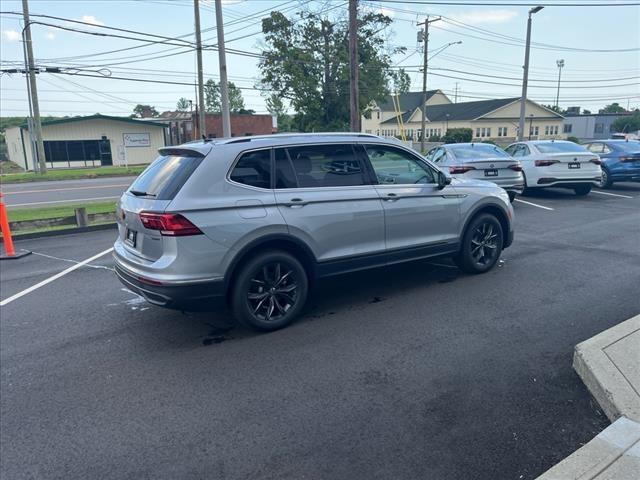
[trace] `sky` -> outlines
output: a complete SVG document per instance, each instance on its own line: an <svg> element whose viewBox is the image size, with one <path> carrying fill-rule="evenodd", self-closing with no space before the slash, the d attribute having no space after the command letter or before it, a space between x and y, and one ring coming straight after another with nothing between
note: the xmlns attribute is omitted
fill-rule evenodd
<svg viewBox="0 0 640 480"><path fill-rule="evenodd" d="M463 2L469 5L441 5L419 1L361 1L359 8L382 12L394 20L384 32L389 47L404 46L407 52L393 56L393 63L410 71L413 92L421 90L421 44L417 43L418 23L428 16L443 18L430 25L428 89L442 89L453 101L457 87L457 102L520 96L527 12L535 3L524 0L452 0L448 3ZM36 23L32 28L34 54L38 65L83 68L74 72L101 78L43 73L37 76L41 115L130 115L135 104L151 104L159 111L173 110L179 97L195 100L195 53L186 47L144 43L134 40L87 35ZM544 9L533 16L532 41L528 97L540 103L555 104L558 75L557 59L564 59L559 103L560 107L579 106L595 112L607 104L618 101L623 107L640 108L640 6L614 6L631 0L546 0ZM98 27L103 25L171 37L185 36L185 40L194 41L193 0L29 0L32 20L96 32L113 32ZM347 18L347 1L285 0L224 0L223 13L227 48L257 53L263 48L260 19L277 9L293 19L300 9L321 10L329 16ZM22 17L5 12L22 12L21 1L2 0L0 19L2 68L23 68ZM260 77L258 59L228 52L227 57L229 79L242 88L246 107L261 113L266 112L263 95L254 88ZM20 73L0 76L0 116L27 116L28 110L25 78ZM216 43L214 0L201 0L201 24L204 44ZM218 52L204 50L204 78L218 80ZM50 15L87 22L94 25L76 25L60 20L37 18L36 14ZM192 85L158 84L115 79L115 77L168 81ZM594 4L606 2L609 6L559 6L568 3ZM119 52L103 53L134 46L139 48ZM451 42L463 42L439 50Z"/></svg>

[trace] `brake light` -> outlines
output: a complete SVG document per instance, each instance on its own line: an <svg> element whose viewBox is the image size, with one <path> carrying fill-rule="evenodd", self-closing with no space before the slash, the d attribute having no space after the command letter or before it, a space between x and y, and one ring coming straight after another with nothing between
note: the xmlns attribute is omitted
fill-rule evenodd
<svg viewBox="0 0 640 480"><path fill-rule="evenodd" d="M620 159L621 162L632 162L640 160L640 158L635 158L632 156L621 156Z"/></svg>
<svg viewBox="0 0 640 480"><path fill-rule="evenodd" d="M514 164L512 165L508 165L510 166L506 167L512 170L518 172L522 172L523 170L522 166L518 164Z"/></svg>
<svg viewBox="0 0 640 480"><path fill-rule="evenodd" d="M183 216L179 214L141 212L139 215L142 223L147 229L160 231L161 235L166 236L183 236L198 235L204 233Z"/></svg>
<svg viewBox="0 0 640 480"><path fill-rule="evenodd" d="M536 160L535 162L535 166L540 167L545 167L550 166L557 163L561 163L560 162L559 160Z"/></svg>
<svg viewBox="0 0 640 480"><path fill-rule="evenodd" d="M463 174L469 171L474 170L475 170L475 167L466 165L462 165L464 166L451 166L450 165L449 170L451 174Z"/></svg>
<svg viewBox="0 0 640 480"><path fill-rule="evenodd" d="M597 165L601 165L602 163L602 161L598 158L593 158L588 161Z"/></svg>

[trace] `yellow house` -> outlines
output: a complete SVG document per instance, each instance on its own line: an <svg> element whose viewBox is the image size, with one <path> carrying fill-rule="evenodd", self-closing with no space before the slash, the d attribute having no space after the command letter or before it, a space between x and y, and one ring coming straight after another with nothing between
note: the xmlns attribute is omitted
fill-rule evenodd
<svg viewBox="0 0 640 480"><path fill-rule="evenodd" d="M41 122L47 168L89 167L93 166L145 164L152 162L157 156L159 148L165 146L165 124L151 121L145 121L124 117L115 117L97 114L93 116L58 119ZM28 170L34 170L31 141L28 126L23 125L5 130L9 160Z"/></svg>
<svg viewBox="0 0 640 480"><path fill-rule="evenodd" d="M449 128L471 128L474 141L490 140L502 143L514 142L517 136L520 111L520 97L511 98L454 103L439 90L428 91L426 106L426 137L442 137ZM391 97L380 105L374 104L362 119L362 132L385 136L404 137L408 140L419 141L421 132L422 100L422 92L411 92L397 95L395 100ZM559 139L567 137L563 132L563 116L528 99L525 108L525 139Z"/></svg>

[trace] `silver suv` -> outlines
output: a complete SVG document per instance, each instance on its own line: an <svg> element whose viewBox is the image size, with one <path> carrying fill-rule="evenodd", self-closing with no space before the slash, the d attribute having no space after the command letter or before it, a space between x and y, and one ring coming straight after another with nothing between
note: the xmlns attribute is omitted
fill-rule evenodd
<svg viewBox="0 0 640 480"><path fill-rule="evenodd" d="M286 134L213 140L160 149L160 156L134 182L122 196L117 207L119 235L114 246L116 272L122 283L154 305L186 310L200 310L227 303L240 323L265 332L286 326L300 314L314 279L374 267L444 255L452 256L462 270L472 273L483 273L494 267L503 249L511 245L513 211L506 191L489 182L453 180L423 157L401 145L367 134Z"/></svg>

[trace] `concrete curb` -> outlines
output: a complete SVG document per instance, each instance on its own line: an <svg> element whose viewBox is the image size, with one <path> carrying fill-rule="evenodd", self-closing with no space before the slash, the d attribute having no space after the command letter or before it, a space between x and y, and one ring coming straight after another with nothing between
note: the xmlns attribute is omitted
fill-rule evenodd
<svg viewBox="0 0 640 480"><path fill-rule="evenodd" d="M16 242L23 240L46 237L50 237L73 234L104 230L115 229L117 223L112 223L90 226L56 230L21 234L13 236L13 241ZM3 243L3 239L0 237L0 243Z"/></svg>
<svg viewBox="0 0 640 480"><path fill-rule="evenodd" d="M640 314L607 330L577 345L574 352L573 367L610 420L614 421L620 417L625 416L640 423Z"/></svg>
<svg viewBox="0 0 640 480"><path fill-rule="evenodd" d="M584 446L536 479L538 480L636 480L640 471L640 423L621 417Z"/></svg>

